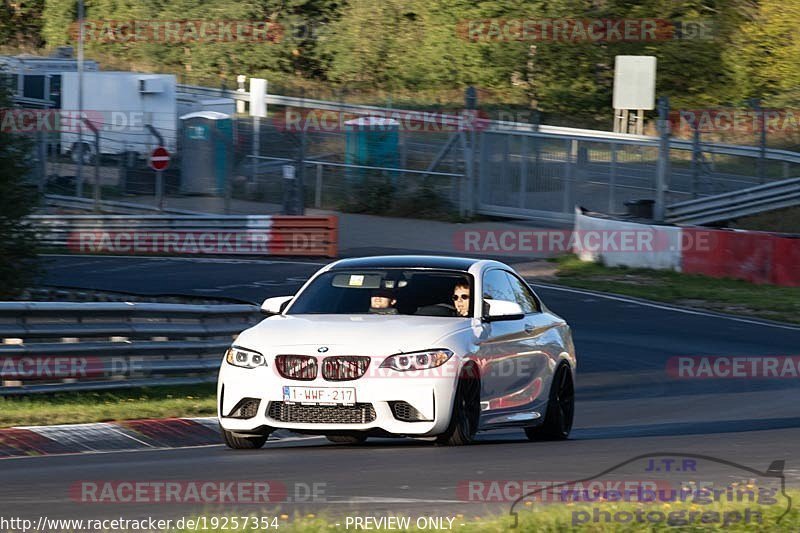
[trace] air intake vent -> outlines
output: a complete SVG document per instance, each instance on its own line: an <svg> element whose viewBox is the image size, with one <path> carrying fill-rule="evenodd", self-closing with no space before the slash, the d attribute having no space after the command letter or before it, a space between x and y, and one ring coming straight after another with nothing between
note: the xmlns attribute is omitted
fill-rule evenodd
<svg viewBox="0 0 800 533"><path fill-rule="evenodd" d="M280 375L285 378L306 381L310 381L316 378L318 369L316 357L303 355L278 355L275 360L276 367Z"/></svg>
<svg viewBox="0 0 800 533"><path fill-rule="evenodd" d="M371 403L358 403L352 406L322 406L291 404L283 402L269 402L267 417L282 422L294 423L345 424L363 424L373 422L376 418L376 413Z"/></svg>
<svg viewBox="0 0 800 533"><path fill-rule="evenodd" d="M424 415L411 405L404 401L395 401L393 402L389 402L390 407L394 417L398 420L406 422L412 422L427 421Z"/></svg>
<svg viewBox="0 0 800 533"><path fill-rule="evenodd" d="M252 398L243 398L231 412L229 418L247 419L255 417L257 413L260 404L260 400Z"/></svg>
<svg viewBox="0 0 800 533"><path fill-rule="evenodd" d="M370 363L370 358L366 356L335 356L325 358L322 363L322 374L324 378L329 381L345 381L358 379L364 375Z"/></svg>

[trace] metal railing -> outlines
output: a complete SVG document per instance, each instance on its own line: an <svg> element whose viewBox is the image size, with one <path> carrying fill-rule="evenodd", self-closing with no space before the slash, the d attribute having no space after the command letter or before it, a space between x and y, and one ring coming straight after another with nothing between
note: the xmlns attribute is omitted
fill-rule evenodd
<svg viewBox="0 0 800 533"><path fill-rule="evenodd" d="M800 205L800 177L766 184L728 193L711 196L674 204L667 207L667 221L672 223L701 225L756 214L760 212L790 207Z"/></svg>
<svg viewBox="0 0 800 533"><path fill-rule="evenodd" d="M12 395L66 391L97 390L142 386L207 383L216 381L216 373L224 353L238 334L261 319L258 306L237 304L201 305L147 303L86 303L0 302L0 380L0 395Z"/></svg>

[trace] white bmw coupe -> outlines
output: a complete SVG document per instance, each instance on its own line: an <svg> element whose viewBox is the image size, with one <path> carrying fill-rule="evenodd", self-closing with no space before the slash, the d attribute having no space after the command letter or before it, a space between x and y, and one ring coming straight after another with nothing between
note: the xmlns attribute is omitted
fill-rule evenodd
<svg viewBox="0 0 800 533"><path fill-rule="evenodd" d="M426 437L446 445L470 444L477 431L515 427L523 428L529 439L566 439L573 423L576 356L568 324L549 310L520 276L510 267L498 261L430 256L383 256L339 260L320 269L294 296L268 298L261 307L269 317L240 334L223 358L218 378L218 415L225 443L235 449L260 448L274 429L283 428L298 433L324 435L332 442L358 444L370 437Z"/></svg>

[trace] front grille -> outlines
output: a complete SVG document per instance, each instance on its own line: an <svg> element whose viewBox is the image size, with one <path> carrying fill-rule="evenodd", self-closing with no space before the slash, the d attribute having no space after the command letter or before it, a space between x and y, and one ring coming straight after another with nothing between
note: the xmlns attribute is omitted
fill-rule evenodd
<svg viewBox="0 0 800 533"><path fill-rule="evenodd" d="M406 402L404 401L396 401L392 402L389 402L390 407L394 417L398 420L406 422L411 422L426 421L427 419L415 408Z"/></svg>
<svg viewBox="0 0 800 533"><path fill-rule="evenodd" d="M229 416L231 418L247 419L252 418L256 415L260 404L260 400L252 398L243 398L231 412Z"/></svg>
<svg viewBox="0 0 800 533"><path fill-rule="evenodd" d="M318 366L316 358L311 356L301 355L278 355L275 359L275 365L280 375L285 378L298 380L309 381L313 380L317 377Z"/></svg>
<svg viewBox="0 0 800 533"><path fill-rule="evenodd" d="M376 412L371 403L360 403L350 406L339 405L333 406L320 406L293 404L282 402L270 402L267 413L269 418L282 422L294 423L345 424L360 424L372 422L376 419Z"/></svg>
<svg viewBox="0 0 800 533"><path fill-rule="evenodd" d="M322 374L324 378L329 381L344 381L358 379L364 375L370 363L370 358L366 356L334 356L325 358L322 363Z"/></svg>

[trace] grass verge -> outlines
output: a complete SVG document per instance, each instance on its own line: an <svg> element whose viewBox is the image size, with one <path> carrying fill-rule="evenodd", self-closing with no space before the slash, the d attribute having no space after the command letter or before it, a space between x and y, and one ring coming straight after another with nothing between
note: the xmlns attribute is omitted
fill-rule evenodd
<svg viewBox="0 0 800 533"><path fill-rule="evenodd" d="M99 422L131 419L154 418L212 416L216 414L216 389L214 384L207 385L171 386L96 392L75 392L24 396L24 397L0 397L0 427Z"/></svg>
<svg viewBox="0 0 800 533"><path fill-rule="evenodd" d="M561 285L638 297L690 307L707 309L726 313L750 316L786 322L800 323L800 288L753 284L742 280L712 278L700 275L692 275L669 271L604 266L600 264L580 261L574 254L556 258L556 282Z"/></svg>

